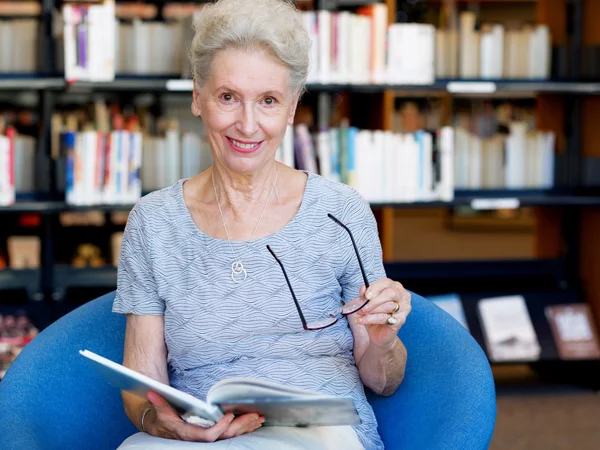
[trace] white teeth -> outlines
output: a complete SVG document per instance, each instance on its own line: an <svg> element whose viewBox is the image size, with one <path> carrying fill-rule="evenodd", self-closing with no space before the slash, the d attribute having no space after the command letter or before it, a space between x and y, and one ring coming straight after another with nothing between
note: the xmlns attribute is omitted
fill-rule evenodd
<svg viewBox="0 0 600 450"><path fill-rule="evenodd" d="M235 145L243 149L251 149L259 145L258 143L250 144L248 144L242 143L233 139L231 139L234 144Z"/></svg>

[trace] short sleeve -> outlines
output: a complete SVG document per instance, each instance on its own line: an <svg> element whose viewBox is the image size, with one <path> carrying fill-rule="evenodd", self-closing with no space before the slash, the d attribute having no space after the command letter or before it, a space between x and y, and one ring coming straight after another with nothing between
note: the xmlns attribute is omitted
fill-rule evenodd
<svg viewBox="0 0 600 450"><path fill-rule="evenodd" d="M353 194L344 207L343 215L339 218L349 229L352 233L368 280L370 284L386 276L382 256L382 249L378 231L377 223L369 204L364 198L354 191ZM344 271L340 279L343 301L348 302L358 296L360 287L365 284L352 242L347 232L340 227L340 240L342 244L346 262Z"/></svg>
<svg viewBox="0 0 600 450"><path fill-rule="evenodd" d="M112 311L121 314L152 315L163 315L165 308L164 301L159 297L157 285L153 275L148 235L144 227L143 213L139 203L131 210L125 229L122 241L118 267L117 290Z"/></svg>

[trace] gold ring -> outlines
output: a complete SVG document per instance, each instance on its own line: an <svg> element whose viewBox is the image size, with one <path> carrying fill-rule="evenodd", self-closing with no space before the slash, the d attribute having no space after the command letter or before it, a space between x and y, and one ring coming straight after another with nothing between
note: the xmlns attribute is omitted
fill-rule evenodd
<svg viewBox="0 0 600 450"><path fill-rule="evenodd" d="M395 305L394 309L391 312L391 314L395 314L400 309L400 305L399 304L397 301L393 301L393 302Z"/></svg>

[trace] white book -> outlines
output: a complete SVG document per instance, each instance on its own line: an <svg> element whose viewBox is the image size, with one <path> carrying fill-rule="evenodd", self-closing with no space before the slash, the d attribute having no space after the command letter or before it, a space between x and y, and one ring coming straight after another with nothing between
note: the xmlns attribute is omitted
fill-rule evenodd
<svg viewBox="0 0 600 450"><path fill-rule="evenodd" d="M396 185L395 181L398 176L397 149L395 146L395 134L387 130L384 134L383 165L382 174L384 179L383 196L383 201L390 202L396 202L397 200L395 195L396 191Z"/></svg>
<svg viewBox="0 0 600 450"><path fill-rule="evenodd" d="M417 201L428 201L432 200L432 173L433 169L432 164L432 137L428 132L420 131L415 134L418 149L417 172L418 179L417 183L416 198Z"/></svg>
<svg viewBox="0 0 600 450"><path fill-rule="evenodd" d="M318 81L321 83L326 84L330 82L331 78L331 19L332 15L331 11L321 10L317 12L318 23L319 61L319 72Z"/></svg>
<svg viewBox="0 0 600 450"><path fill-rule="evenodd" d="M12 29L11 22L7 21L0 21L0 73L5 73L13 71L13 58L14 44L11 33Z"/></svg>
<svg viewBox="0 0 600 450"><path fill-rule="evenodd" d="M509 127L510 133L506 139L505 152L506 169L505 176L505 187L508 189L523 188L525 181L525 170L524 172L525 161L527 124L523 122L512 122Z"/></svg>
<svg viewBox="0 0 600 450"><path fill-rule="evenodd" d="M338 66L338 82L342 84L350 83L351 75L351 55L354 50L351 46L351 34L352 30L351 25L351 14L346 11L339 12L338 33L338 49L339 53Z"/></svg>
<svg viewBox="0 0 600 450"><path fill-rule="evenodd" d="M522 76L519 69L520 65L519 60L521 59L521 55L524 49L520 49L522 37L522 30L506 30L504 36L504 78L511 79L521 78Z"/></svg>
<svg viewBox="0 0 600 450"><path fill-rule="evenodd" d="M351 81L354 84L368 84L370 81L370 54L372 45L371 42L371 18L359 15L352 15L351 26L352 30L351 51L351 68L352 66Z"/></svg>
<svg viewBox="0 0 600 450"><path fill-rule="evenodd" d="M371 82L378 84L382 84L386 82L386 64L387 42L388 16L388 9L386 3L373 3L374 10L372 24L372 31L373 41L371 44L372 57L371 76Z"/></svg>
<svg viewBox="0 0 600 450"><path fill-rule="evenodd" d="M480 38L480 75L482 79L499 79L503 77L503 66L504 58L503 54L504 46L504 26L497 24L483 27Z"/></svg>
<svg viewBox="0 0 600 450"><path fill-rule="evenodd" d="M116 73L129 74L134 73L135 51L133 35L133 26L128 23L121 23L119 29L119 58L118 69L115 70Z"/></svg>
<svg viewBox="0 0 600 450"><path fill-rule="evenodd" d="M440 295L427 297L427 299L431 301L435 304L453 317L457 321L469 332L469 328L466 319L464 310L460 296L457 294L449 294L445 295Z"/></svg>
<svg viewBox="0 0 600 450"><path fill-rule="evenodd" d="M372 159L370 155L372 140L372 132L369 130L361 130L356 134L355 145L355 166L354 187L367 201L371 201L372 197L370 187L371 185L369 177L371 172L370 166L372 163Z"/></svg>
<svg viewBox="0 0 600 450"><path fill-rule="evenodd" d="M394 24L389 26L388 35L387 81L391 84L432 84L435 79L435 29L432 25L412 23L408 24Z"/></svg>
<svg viewBox="0 0 600 450"><path fill-rule="evenodd" d="M526 133L524 161L524 180L523 187L528 188L532 188L538 186L542 180L538 180L538 175L539 173L538 168L540 165L539 149L538 147L537 136L535 132Z"/></svg>
<svg viewBox="0 0 600 450"><path fill-rule="evenodd" d="M373 190L372 196L374 202L384 202L386 198L385 191L386 187L385 166L385 131L377 130L372 133L372 160L371 171L369 176Z"/></svg>
<svg viewBox="0 0 600 450"><path fill-rule="evenodd" d="M460 14L460 47L459 60L460 74L461 78L475 79L479 77L479 35L475 30L476 17L474 12L466 11Z"/></svg>
<svg viewBox="0 0 600 450"><path fill-rule="evenodd" d="M498 135L487 139L483 139L482 144L482 187L485 189L500 189L504 187L505 181L504 156L504 140L502 136Z"/></svg>
<svg viewBox="0 0 600 450"><path fill-rule="evenodd" d="M227 413L258 413L265 418L264 426L312 426L356 425L361 423L352 397L339 397L262 380L247 378L233 378L222 380L211 387L205 400L200 399L87 350L78 352L87 359L88 363L114 387L145 399L148 392L154 392L160 395L177 411L184 417L192 415L208 421L206 425L210 426L219 420Z"/></svg>
<svg viewBox="0 0 600 450"><path fill-rule="evenodd" d="M306 30L311 40L310 59L309 71L307 79L308 84L319 82L319 44L317 14L313 11L306 11L300 13L302 16L302 21Z"/></svg>
<svg viewBox="0 0 600 450"><path fill-rule="evenodd" d="M519 295L482 299L478 303L478 313L481 320L486 345L490 359L495 362L504 361L534 361L540 358L541 349L523 296Z"/></svg>
<svg viewBox="0 0 600 450"><path fill-rule="evenodd" d="M97 198L95 190L95 178L97 163L96 164L97 148L97 141L98 137L96 131L85 131L81 133L81 141L82 181L81 183L82 187L80 199L80 204L89 205L97 204Z"/></svg>
<svg viewBox="0 0 600 450"><path fill-rule="evenodd" d="M468 157L469 158L468 165L468 187L471 189L482 189L482 139L474 135L470 135Z"/></svg>
<svg viewBox="0 0 600 450"><path fill-rule="evenodd" d="M528 37L528 51L527 64L528 62L527 72L528 78L537 79L546 79L550 77L551 55L551 38L549 29L547 25L537 25Z"/></svg>
<svg viewBox="0 0 600 450"><path fill-rule="evenodd" d="M35 19L13 19L8 22L11 32L10 39L14 48L12 52L12 62L10 68L12 72L29 73L36 72L37 64L37 37L38 21Z"/></svg>
<svg viewBox="0 0 600 450"><path fill-rule="evenodd" d="M454 199L454 129L448 126L444 126L438 132L438 146L440 151L441 175L441 181L438 186L438 196L440 200L449 202Z"/></svg>
<svg viewBox="0 0 600 450"><path fill-rule="evenodd" d="M7 206L13 204L15 200L14 173L14 165L13 154L9 138L3 135L0 135L0 206Z"/></svg>
<svg viewBox="0 0 600 450"><path fill-rule="evenodd" d="M435 74L436 78L450 78L449 73L449 64L448 60L449 52L449 34L447 29L436 29L435 34Z"/></svg>
<svg viewBox="0 0 600 450"><path fill-rule="evenodd" d="M402 185L402 177L397 175L401 172L403 166L402 155L403 136L399 133L394 133L392 136L391 148L389 149L390 161L387 165L394 174L391 178L391 189L390 187L392 201L400 203L403 202Z"/></svg>
<svg viewBox="0 0 600 450"><path fill-rule="evenodd" d="M113 1L106 1L99 5L90 5L88 9L88 40L87 45L88 63L86 79L96 82L108 82L114 80L115 72L115 30L116 22Z"/></svg>
<svg viewBox="0 0 600 450"><path fill-rule="evenodd" d="M79 22L75 8L69 4L65 4L62 9L64 26L63 28L64 58L64 63L65 79L70 80L75 80L82 77L81 69L77 67L77 61L76 52L77 42L75 30L75 25Z"/></svg>
<svg viewBox="0 0 600 450"><path fill-rule="evenodd" d="M133 51L132 55L133 63L133 73L138 74L147 74L150 70L150 55L149 42L150 38L149 33L149 25L138 19L134 19L132 22L132 35Z"/></svg>
<svg viewBox="0 0 600 450"><path fill-rule="evenodd" d="M35 173L36 145L36 141L33 137L27 136L16 136L15 140L14 155L15 192L19 192L30 193L35 191Z"/></svg>
<svg viewBox="0 0 600 450"><path fill-rule="evenodd" d="M419 146L414 134L410 133L410 134L405 135L404 147L406 172L404 172L405 183L403 191L404 191L404 200L407 202L415 202L417 199L419 183L418 179L419 175Z"/></svg>

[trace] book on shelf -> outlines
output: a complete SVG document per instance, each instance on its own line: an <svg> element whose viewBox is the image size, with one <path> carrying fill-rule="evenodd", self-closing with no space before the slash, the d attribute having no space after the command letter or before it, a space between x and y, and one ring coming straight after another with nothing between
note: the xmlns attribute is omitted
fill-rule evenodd
<svg viewBox="0 0 600 450"><path fill-rule="evenodd" d="M534 361L540 359L541 348L527 308L525 298L519 295L480 299L477 304L477 309L482 327L485 342L490 360L495 362L510 361Z"/></svg>
<svg viewBox="0 0 600 450"><path fill-rule="evenodd" d="M554 132L534 131L528 131L527 123L513 122L510 126L510 131L508 135L497 133L490 137L480 137L460 127L456 128L455 166L454 164L455 187L459 189L519 189L532 188L547 189L552 188L554 183L555 148L555 136Z"/></svg>
<svg viewBox="0 0 600 450"><path fill-rule="evenodd" d="M313 136L305 125L300 124L295 127L295 135L294 139L296 168L317 173L328 179L345 183L354 188L369 202L382 202L449 201L453 199L452 163L453 143L453 129L446 126L435 132L420 131L415 133L400 134L378 130L363 130L343 124L339 127L318 131ZM401 169L404 176L396 176Z"/></svg>
<svg viewBox="0 0 600 450"><path fill-rule="evenodd" d="M439 307L449 314L458 322L468 331L469 331L468 323L467 323L464 310L460 296L457 294L448 294L444 295L428 296L427 299L431 301Z"/></svg>
<svg viewBox="0 0 600 450"><path fill-rule="evenodd" d="M38 66L38 30L41 22L36 18L12 18L8 20L0 20L0 73L36 73Z"/></svg>
<svg viewBox="0 0 600 450"><path fill-rule="evenodd" d="M20 134L17 130L22 125L17 123L5 127L6 119L0 114L0 205L9 205L15 202L15 194L24 193L33 193L36 189L36 139L30 136Z"/></svg>
<svg viewBox="0 0 600 450"><path fill-rule="evenodd" d="M65 201L71 205L131 204L141 197L142 189L139 173L141 168L142 156L142 137L140 132L121 130L117 130L105 133L92 130L80 132L66 131L61 134L61 157L58 161L61 170L57 171L64 177Z"/></svg>
<svg viewBox="0 0 600 450"><path fill-rule="evenodd" d="M3 130L0 130L0 206L7 206L13 204L15 201L15 150L14 145L16 132L14 128L8 127L6 131L6 135L1 134Z"/></svg>
<svg viewBox="0 0 600 450"><path fill-rule="evenodd" d="M550 305L545 307L544 311L551 328L554 339L560 358L565 360L574 359L600 359L600 342L599 337L590 308L587 304L565 304L561 305Z"/></svg>
<svg viewBox="0 0 600 450"><path fill-rule="evenodd" d="M144 135L142 140L143 162L141 169L141 176L142 188L144 192L160 189L175 184L179 179L192 177L206 169L211 165L213 161L211 152L205 137L192 132L180 130L177 119L166 120L164 130L157 136Z"/></svg>
<svg viewBox="0 0 600 450"><path fill-rule="evenodd" d="M115 47L114 42L116 25L114 0L105 0L95 4L87 4L67 3L62 6L62 16L55 15L56 22L62 20L62 28L63 59L65 78L68 82L79 81L107 82L114 80L115 72Z"/></svg>
<svg viewBox="0 0 600 450"><path fill-rule="evenodd" d="M208 426L218 421L227 413L241 414L248 413L257 413L265 418L264 426L318 426L351 425L360 424L360 419L351 397L340 397L296 388L277 383L247 378L234 378L222 380L210 388L205 401L105 358L88 350L79 352L88 362L99 373L113 386L143 398L151 391L160 395L177 411L185 418L193 416L204 420L203 425Z"/></svg>
<svg viewBox="0 0 600 450"><path fill-rule="evenodd" d="M438 78L491 79L550 79L552 48L549 27L544 24L525 24L518 27L510 27L497 23L482 23L480 27L477 26L478 16L472 11L463 11L458 16L458 26L446 26L438 28L435 33L435 73Z"/></svg>

